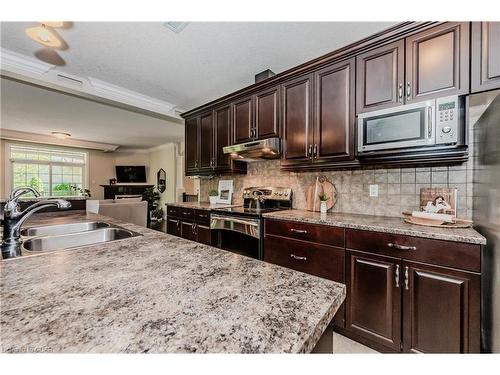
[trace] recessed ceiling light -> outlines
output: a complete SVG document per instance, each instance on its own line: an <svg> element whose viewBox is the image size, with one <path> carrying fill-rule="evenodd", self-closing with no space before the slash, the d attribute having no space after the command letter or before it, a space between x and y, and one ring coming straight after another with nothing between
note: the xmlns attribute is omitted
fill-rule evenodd
<svg viewBox="0 0 500 375"><path fill-rule="evenodd" d="M30 38L43 45L54 48L58 48L62 46L62 43L60 39L54 31L49 29L43 24L40 26L32 27L26 29L26 33Z"/></svg>
<svg viewBox="0 0 500 375"><path fill-rule="evenodd" d="M70 135L72 134L62 132L58 132L54 131L50 133L58 139L66 139L72 136Z"/></svg>
<svg viewBox="0 0 500 375"><path fill-rule="evenodd" d="M188 22L168 21L166 21L163 25L176 33L179 33L190 23Z"/></svg>

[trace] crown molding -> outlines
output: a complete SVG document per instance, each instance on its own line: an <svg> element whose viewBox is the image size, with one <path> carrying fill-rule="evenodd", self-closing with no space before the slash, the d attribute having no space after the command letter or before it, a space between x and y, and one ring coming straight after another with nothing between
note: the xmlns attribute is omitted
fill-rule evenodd
<svg viewBox="0 0 500 375"><path fill-rule="evenodd" d="M30 74L41 75L45 74L57 66L49 64L41 61L35 58L27 56L8 50L4 48L1 48L0 54L1 70L13 71L19 73L26 73Z"/></svg>
<svg viewBox="0 0 500 375"><path fill-rule="evenodd" d="M112 152L118 149L119 145L103 143L69 138L61 140L49 135L6 129L0 129L0 139L27 142L33 143L54 145L68 147L72 147L98 150L106 152Z"/></svg>
<svg viewBox="0 0 500 375"><path fill-rule="evenodd" d="M2 75L18 80L92 100L130 110L155 117L160 117L170 121L179 122L183 121L179 114L184 111L174 104L164 101L94 78L77 76L60 71L56 66L42 62L37 59L2 48L0 56L0 64Z"/></svg>

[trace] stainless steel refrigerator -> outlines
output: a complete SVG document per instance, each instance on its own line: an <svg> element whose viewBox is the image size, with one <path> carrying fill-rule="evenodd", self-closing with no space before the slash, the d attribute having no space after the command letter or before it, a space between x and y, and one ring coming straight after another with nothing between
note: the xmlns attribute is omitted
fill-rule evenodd
<svg viewBox="0 0 500 375"><path fill-rule="evenodd" d="M482 292L481 343L482 351L500 353L500 90L469 96L469 117L471 162L473 163L473 198L472 205L475 227L487 240L487 245L483 248L482 263Z"/></svg>

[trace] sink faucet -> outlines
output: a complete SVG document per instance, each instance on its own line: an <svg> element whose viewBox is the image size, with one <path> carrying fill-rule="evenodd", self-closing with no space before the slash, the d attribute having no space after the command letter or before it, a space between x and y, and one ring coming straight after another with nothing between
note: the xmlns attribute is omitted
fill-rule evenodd
<svg viewBox="0 0 500 375"><path fill-rule="evenodd" d="M23 223L34 213L46 207L55 206L60 209L71 208L71 203L65 200L59 199L48 199L36 202L22 211L17 200L23 195L30 192L36 197L41 196L38 191L30 187L21 187L15 189L11 192L10 196L6 203L4 208L3 231L2 241L0 246L3 259L17 257L21 255L21 250L20 229Z"/></svg>

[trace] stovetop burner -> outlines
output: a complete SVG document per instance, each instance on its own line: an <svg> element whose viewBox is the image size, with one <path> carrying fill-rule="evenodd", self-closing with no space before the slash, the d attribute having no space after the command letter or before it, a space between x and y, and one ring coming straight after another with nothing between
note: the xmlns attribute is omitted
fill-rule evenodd
<svg viewBox="0 0 500 375"><path fill-rule="evenodd" d="M292 209L292 192L290 188L258 187L253 187L249 188L245 188L243 192L244 201L243 206L237 207L215 209L223 215L254 217L259 218L265 213L288 209Z"/></svg>

